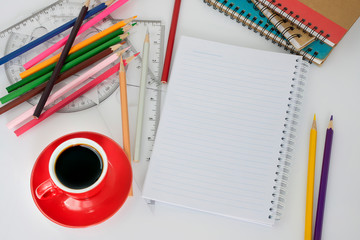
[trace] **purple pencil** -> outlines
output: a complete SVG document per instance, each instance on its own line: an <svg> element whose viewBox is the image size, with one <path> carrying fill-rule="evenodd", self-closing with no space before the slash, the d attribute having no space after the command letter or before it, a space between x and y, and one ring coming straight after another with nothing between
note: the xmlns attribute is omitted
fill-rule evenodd
<svg viewBox="0 0 360 240"><path fill-rule="evenodd" d="M326 135L324 151L323 158L322 168L320 182L318 201L316 217L314 233L314 240L320 240L322 235L322 231L324 211L326 194L327 185L329 169L331 152L333 135L333 116L331 116L327 130Z"/></svg>

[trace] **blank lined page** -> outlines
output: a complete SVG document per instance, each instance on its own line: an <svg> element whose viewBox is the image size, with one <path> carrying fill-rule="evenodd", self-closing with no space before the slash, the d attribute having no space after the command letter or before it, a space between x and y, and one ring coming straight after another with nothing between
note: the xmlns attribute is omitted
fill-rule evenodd
<svg viewBox="0 0 360 240"><path fill-rule="evenodd" d="M173 64L167 94L143 191L144 198L249 221L267 224L272 224L274 220L269 218L274 189L280 146L282 141L286 112L288 107L292 81L298 56L250 49L187 37L181 37Z"/></svg>

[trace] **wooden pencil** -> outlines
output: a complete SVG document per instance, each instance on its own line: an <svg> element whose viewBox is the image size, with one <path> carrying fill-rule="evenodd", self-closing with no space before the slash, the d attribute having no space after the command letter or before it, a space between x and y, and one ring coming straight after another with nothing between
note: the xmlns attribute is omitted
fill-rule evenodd
<svg viewBox="0 0 360 240"><path fill-rule="evenodd" d="M59 34L72 27L75 23L77 18L75 18L70 21L64 24L34 40L30 42L16 50L8 54L1 58L0 59L0 65L1 65L26 52L45 42L50 39ZM87 12L85 19L89 18L106 8L109 4L106 3L102 3Z"/></svg>
<svg viewBox="0 0 360 240"><path fill-rule="evenodd" d="M121 21L102 31L98 33L93 36L88 38L81 42L75 45L70 49L69 54L71 54L91 44L96 41L97 41L119 29L122 28L128 24L134 19L137 17L135 16ZM20 77L23 79L46 67L50 65L57 62L60 56L60 54L58 54L54 56L45 60L30 68L21 73L20 72Z"/></svg>
<svg viewBox="0 0 360 240"><path fill-rule="evenodd" d="M314 114L314 117L312 125L310 132L309 149L308 167L307 184L306 205L305 218L305 228L304 239L307 240L312 240L312 231L313 209L313 203L314 189L315 167L316 152L317 132L316 121L316 117Z"/></svg>
<svg viewBox="0 0 360 240"><path fill-rule="evenodd" d="M318 202L317 207L315 224L314 231L314 236L313 240L321 240L322 234L323 219L325 207L326 194L329 171L331 152L332 147L333 135L333 117L331 114L331 116L326 133L325 144L324 148L322 168L321 173L319 190L318 197Z"/></svg>
<svg viewBox="0 0 360 240"><path fill-rule="evenodd" d="M13 132L18 136L19 136L23 134L49 117L53 114L61 109L71 102L91 89L101 82L107 79L112 75L116 73L119 69L119 65L117 64L111 68L101 75L81 88L53 106L43 113L42 113L38 119L33 119L28 122L20 127L16 130Z"/></svg>
<svg viewBox="0 0 360 240"><path fill-rule="evenodd" d="M128 108L127 93L126 78L126 74L122 56L120 56L120 65L119 78L121 107L122 129L123 141L123 145L124 151L130 162L131 162L131 157L130 138L129 125ZM133 194L132 187L128 196L132 196Z"/></svg>
<svg viewBox="0 0 360 240"><path fill-rule="evenodd" d="M115 44L123 40L127 37L127 34L123 34L119 38L115 38L107 42L88 52L70 62L65 64L62 68L60 72L61 73L62 73L74 67L87 59L97 55L101 51L108 49L110 46ZM45 82L49 80L54 72L50 72L40 77L15 90L0 98L0 103L5 103L27 92Z"/></svg>
<svg viewBox="0 0 360 240"><path fill-rule="evenodd" d="M116 35L111 38L102 39L90 45L89 45L82 49L69 55L65 60L65 62L61 70L63 72L77 64L81 61L83 61L91 57L101 51L124 40L127 36L129 34L119 30L122 35ZM46 80L50 79L51 75L54 70L57 63L54 63L50 65L19 81L7 87L6 89L9 93L35 80L40 78ZM41 81L43 80L38 80Z"/></svg>
<svg viewBox="0 0 360 240"><path fill-rule="evenodd" d="M59 75L59 77L56 81L56 83L58 83L73 75L91 65L96 62L112 53L119 48L117 47L120 46L124 44L124 42L119 44L118 44L107 49L106 49L90 58L73 67ZM43 82L43 83L10 102L4 106L0 107L0 114L2 114L8 111L22 103L26 101L40 93L45 87L47 82Z"/></svg>
<svg viewBox="0 0 360 240"><path fill-rule="evenodd" d="M86 13L87 13L90 2L90 0L87 0L81 10L68 39L61 53L61 55L55 67L51 77L47 83L47 84L43 92L34 112L33 116L37 118L39 117L48 98L52 90L56 80L60 74L61 69L65 62L65 60L74 42L78 32L85 17Z"/></svg>
<svg viewBox="0 0 360 240"><path fill-rule="evenodd" d="M100 13L93 18L88 21L79 29L78 34L82 33L94 25L102 20L118 8L128 1L129 0L117 0L116 2L105 9ZM57 50L64 46L70 37L70 35L68 35L35 57L28 62L23 65L25 69L27 69L33 66L53 53Z"/></svg>
<svg viewBox="0 0 360 240"><path fill-rule="evenodd" d="M103 81L107 79L112 75L119 71L120 65L116 64L98 77L93 80L70 95L61 101L57 103L46 111L40 115L39 119L33 119L23 125L13 132L18 136L19 136L23 134L49 117L53 114L61 109L77 98L85 93ZM124 66L128 65L125 63L127 60L128 64L132 59L127 58L123 60Z"/></svg>
<svg viewBox="0 0 360 240"><path fill-rule="evenodd" d="M56 91L50 95L44 107L46 107L50 104L57 100L61 97L66 94L71 90L76 88L86 80L103 69L105 68L113 62L117 60L118 60L119 54L123 54L131 47L127 47L116 53L114 53L110 56L108 57L104 60L88 69L82 74L64 86L63 86ZM28 119L34 111L35 107L35 106L26 111L22 114L7 124L7 128L8 127L12 128L24 121Z"/></svg>
<svg viewBox="0 0 360 240"><path fill-rule="evenodd" d="M135 142L134 151L133 161L136 162L140 161L141 140L142 136L142 129L144 114L145 97L146 83L147 75L148 71L149 49L150 45L149 38L149 33L147 29L143 46L141 73L140 86L139 90L138 105L136 128Z"/></svg>

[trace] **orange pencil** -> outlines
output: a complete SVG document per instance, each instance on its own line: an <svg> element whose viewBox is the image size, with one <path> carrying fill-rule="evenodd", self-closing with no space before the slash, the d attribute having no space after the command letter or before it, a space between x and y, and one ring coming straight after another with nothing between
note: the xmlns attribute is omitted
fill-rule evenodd
<svg viewBox="0 0 360 240"><path fill-rule="evenodd" d="M121 21L108 28L85 40L75 45L70 49L69 54L71 54L98 40L107 35L123 27L129 23L138 16L135 16ZM60 54L58 54L54 56L30 68L19 74L22 79L27 77L44 68L58 61Z"/></svg>
<svg viewBox="0 0 360 240"><path fill-rule="evenodd" d="M122 56L120 56L120 64L119 79L120 91L121 109L122 125L123 145L124 151L128 158L131 163L131 159L130 138L129 125L128 108L127 93L126 78L126 74ZM133 196L133 190L132 187L129 193L129 196Z"/></svg>

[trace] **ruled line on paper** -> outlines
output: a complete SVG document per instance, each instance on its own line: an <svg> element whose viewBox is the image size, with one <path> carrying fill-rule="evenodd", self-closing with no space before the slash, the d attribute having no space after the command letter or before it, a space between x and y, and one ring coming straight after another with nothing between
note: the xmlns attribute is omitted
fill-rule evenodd
<svg viewBox="0 0 360 240"><path fill-rule="evenodd" d="M197 61L192 58L188 58L183 60L184 61L180 69L184 69L186 68L190 71L195 70L194 68L195 66L199 69L203 70L203 72L210 72L215 73L215 69L217 74L225 74L230 75L237 76L241 75L254 77L256 79L261 80L266 83L271 83L274 85L282 83L283 76L287 72L278 72L277 74L273 73L276 71L258 71L259 67L253 68L255 69L250 70L243 65L242 64L234 66L234 64L225 64L222 62L219 63L219 61L212 62L200 60ZM199 73L202 71L198 71ZM216 69L213 68L216 67Z"/></svg>
<svg viewBox="0 0 360 240"><path fill-rule="evenodd" d="M219 204L223 205L225 204L220 202L218 198L217 198L214 200L209 199L208 196L201 195L201 197L198 197L195 195L199 193L196 191L190 191L190 193L194 193L192 195L193 200L196 200L200 202L204 203L208 202L214 204ZM226 205L231 207L234 208L249 210L254 211L261 213L263 212L262 208L250 208L239 204L239 201L234 201L234 204L231 204L227 203ZM175 196L178 196L187 197L188 194L185 193L189 191L187 191L183 194L179 193L180 188L174 189L169 186L166 186L161 183L161 182L157 184L160 186L167 187L166 191L167 191ZM162 191L164 191L164 188L154 187L153 190Z"/></svg>

